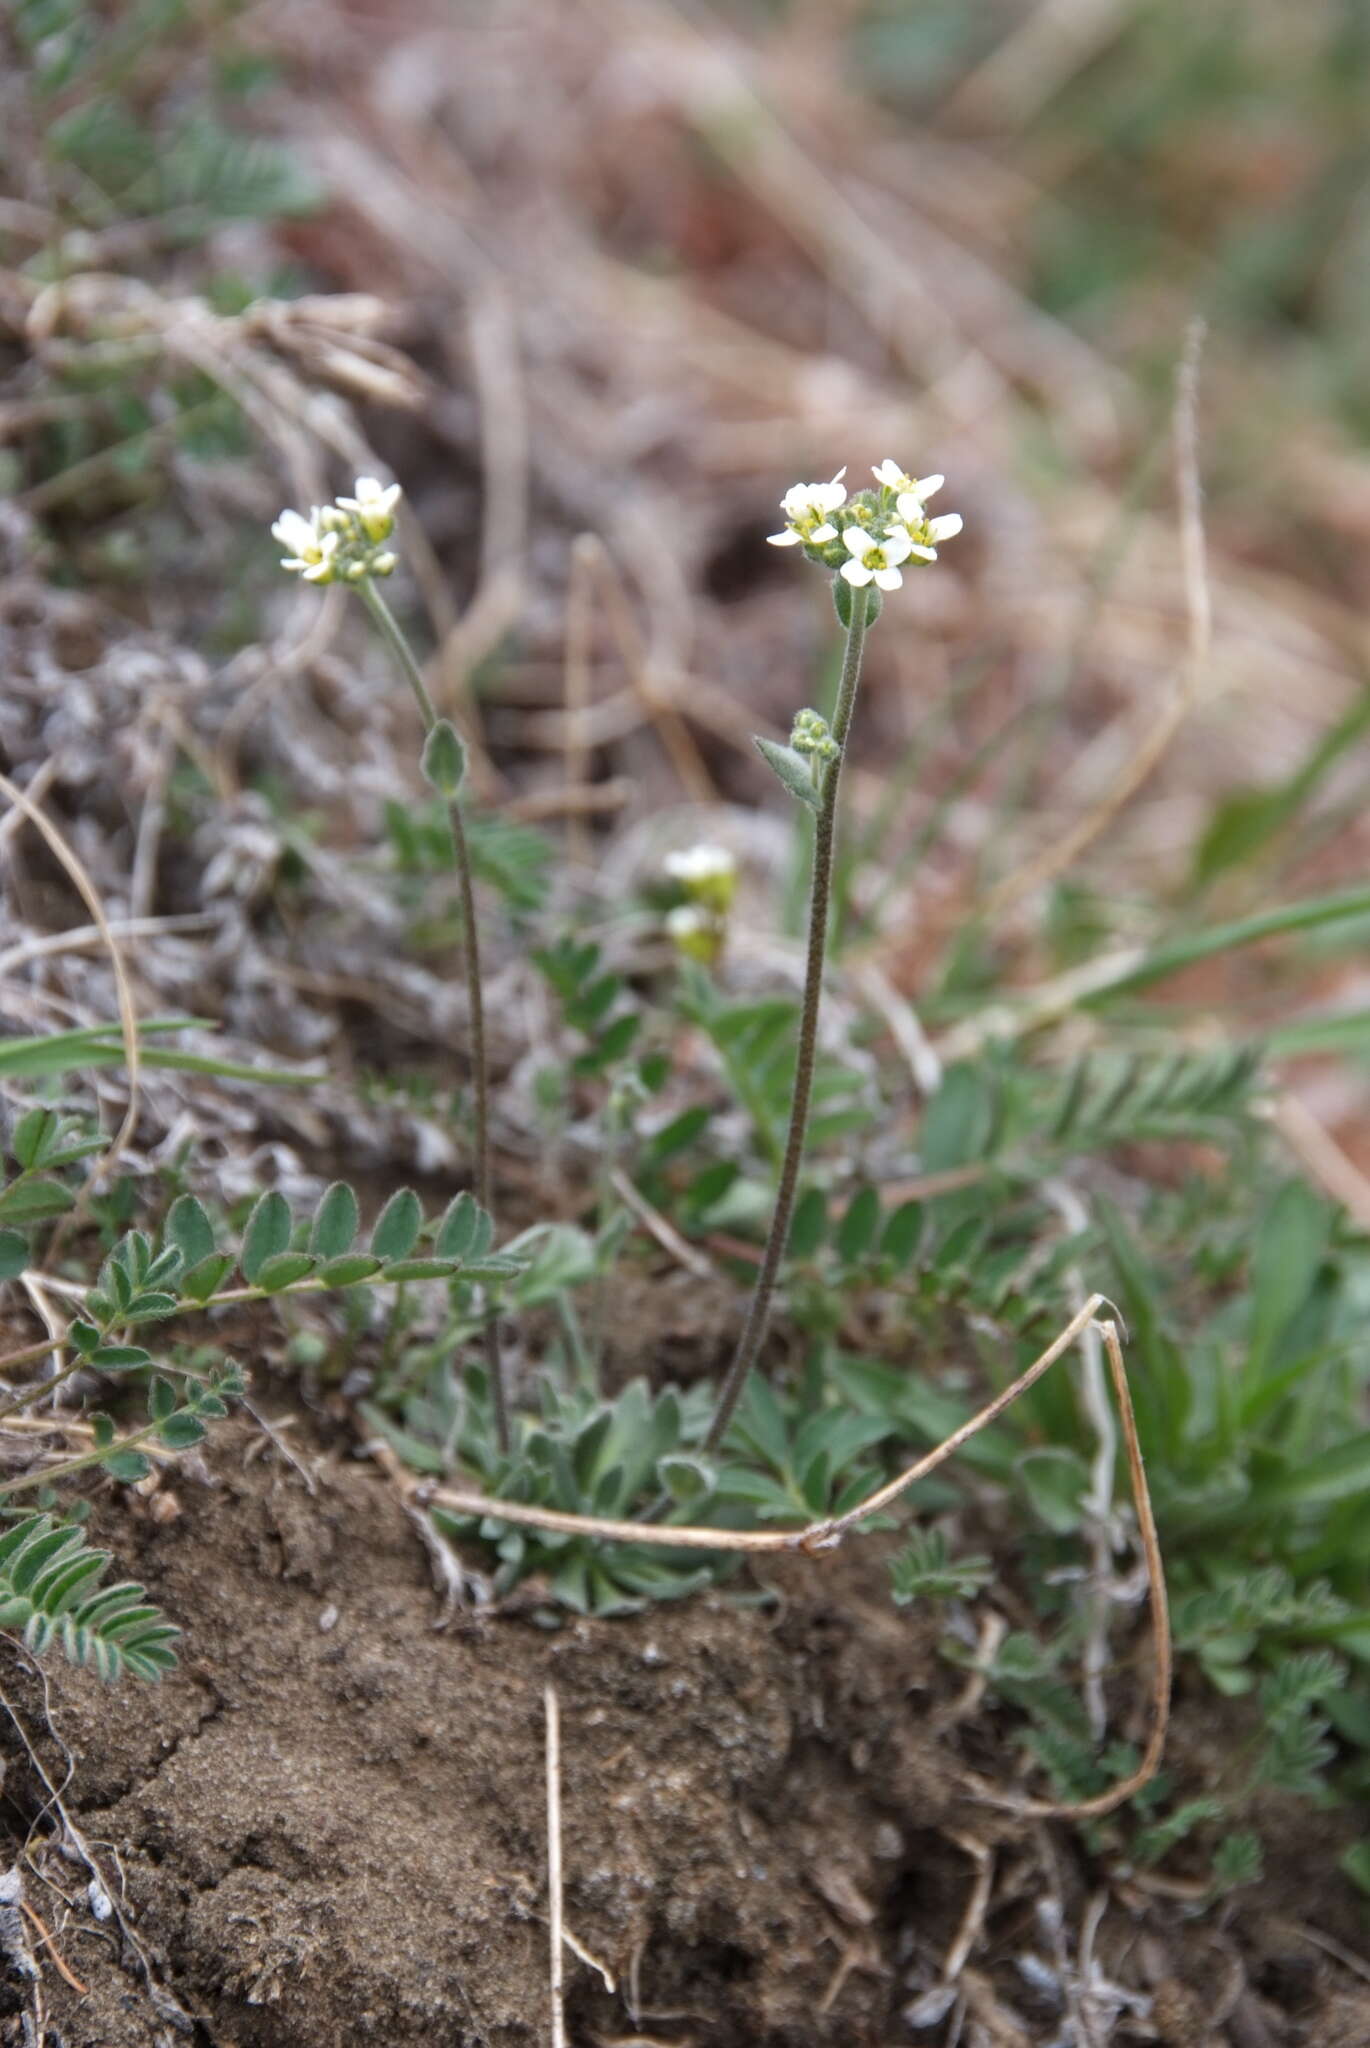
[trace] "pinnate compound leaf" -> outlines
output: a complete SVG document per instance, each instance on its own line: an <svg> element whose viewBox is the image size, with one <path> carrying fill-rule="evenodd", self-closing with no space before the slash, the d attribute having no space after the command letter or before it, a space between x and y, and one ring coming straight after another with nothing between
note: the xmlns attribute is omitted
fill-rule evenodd
<svg viewBox="0 0 1370 2048"><path fill-rule="evenodd" d="M87 1547L80 1529L70 1523L56 1524L45 1513L22 1517L0 1540L0 1626L22 1630L27 1647L40 1656L56 1642L74 1664L89 1666L111 1681L126 1672L152 1680L175 1663L174 1644L179 1633L146 1599L143 1587L129 1582L101 1588L98 1583L110 1564L109 1553Z"/></svg>

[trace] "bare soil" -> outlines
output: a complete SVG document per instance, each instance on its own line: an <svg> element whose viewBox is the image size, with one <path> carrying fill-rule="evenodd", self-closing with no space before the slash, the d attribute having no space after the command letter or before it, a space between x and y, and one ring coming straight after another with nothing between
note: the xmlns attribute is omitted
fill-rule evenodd
<svg viewBox="0 0 1370 2048"><path fill-rule="evenodd" d="M1242 2048L1359 2048L1370 2039L1370 1991L1320 1944L1357 1943L1356 1908L1335 1870L1339 1823L1293 1812L1275 1816L1281 1868L1235 1905L1205 1916L1094 1865L1076 1837L989 1809L964 1789L961 1759L1008 1780L1015 1770L1012 1736L983 1705L957 1712L963 1678L936 1656L938 1622L891 1606L877 1544L767 1567L765 1577L633 1619L539 1627L529 1610L438 1629L428 1563L403 1506L372 1469L329 1453L294 1469L245 1427L225 1432L204 1482L178 1477L179 1517L161 1525L141 1500L117 1512L120 1553L189 1631L184 1664L161 1688L112 1693L89 1675L54 1666L48 1695L9 1657L5 1855L17 1855L45 1794L15 1727L30 1739L63 1799L114 1894L121 1891L149 1969L88 1911L85 1869L44 1853L26 1891L86 1995L75 1994L39 1944L50 2043L77 2048L162 2048L183 2038L220 2048L333 2048L342 2043L514 2045L548 2038L543 1688L555 1684L563 1713L566 1903L569 1928L616 1982L569 1957L569 2032L574 2043L870 2044L895 2042L1033 2044L1079 2039L1081 1919L1101 1904L1093 1978L1138 2000L1109 2039ZM958 1992L931 2025L909 2025L914 2000L936 2009L939 1973L969 1902L981 1852L993 1855L993 1889ZM1176 1755L1197 1764L1223 1731L1187 1724L1182 1701ZM12 1979L0 2040L27 2040Z"/></svg>

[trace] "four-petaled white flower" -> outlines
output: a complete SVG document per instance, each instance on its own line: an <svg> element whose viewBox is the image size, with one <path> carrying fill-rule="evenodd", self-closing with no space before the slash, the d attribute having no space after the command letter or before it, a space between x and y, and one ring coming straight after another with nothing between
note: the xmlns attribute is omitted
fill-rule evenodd
<svg viewBox="0 0 1370 2048"><path fill-rule="evenodd" d="M386 513L391 511L401 496L401 487L397 482L384 487L377 478L357 477L354 488L355 496L340 496L336 502L346 510Z"/></svg>
<svg viewBox="0 0 1370 2048"><path fill-rule="evenodd" d="M903 579L898 565L914 553L914 544L904 527L893 527L882 537L855 526L845 529L842 538L852 558L841 565L840 574L852 586L860 588L874 582L881 590L892 591L901 587Z"/></svg>
<svg viewBox="0 0 1370 2048"><path fill-rule="evenodd" d="M789 524L784 531L767 537L771 545L786 546L802 544L822 546L838 538L838 531L828 516L846 502L847 492L841 481L845 473L845 466L827 483L798 483L788 490L780 503Z"/></svg>
<svg viewBox="0 0 1370 2048"><path fill-rule="evenodd" d="M339 545L338 533L322 531L320 524L320 510L316 507L309 518L291 509L284 510L271 528L273 537L291 552L280 562L283 568L313 582L328 582L335 572L333 560Z"/></svg>
<svg viewBox="0 0 1370 2048"><path fill-rule="evenodd" d="M922 498L914 493L903 493L896 499L896 509L900 518L920 538L912 541L911 552L914 557L931 562L937 560L937 544L957 536L963 529L962 515L951 513L928 519ZM930 481L939 486L943 480L939 477Z"/></svg>
<svg viewBox="0 0 1370 2048"><path fill-rule="evenodd" d="M355 516L368 538L376 542L387 538L394 526L393 511L401 495L401 487L397 482L384 487L377 478L366 476L356 478L353 496L340 496L336 502L339 508Z"/></svg>

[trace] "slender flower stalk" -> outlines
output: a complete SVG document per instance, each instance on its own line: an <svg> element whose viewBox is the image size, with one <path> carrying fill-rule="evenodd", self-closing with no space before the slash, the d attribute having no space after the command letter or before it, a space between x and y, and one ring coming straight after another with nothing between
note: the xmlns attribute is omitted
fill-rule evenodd
<svg viewBox="0 0 1370 2048"><path fill-rule="evenodd" d="M791 794L816 814L807 955L791 1113L773 1212L751 1301L705 1443L709 1452L718 1449L764 1344L798 1190L813 1089L843 760L857 697L867 627L878 616L884 595L902 588L904 568L937 561L937 543L956 537L963 524L958 514L929 519L925 503L943 484L940 474L916 479L888 458L873 470L875 484L849 497L839 474L826 484L796 484L780 502L787 522L782 532L768 537L773 546L801 547L807 559L833 574L833 596L847 635L840 685L831 729L812 709L799 712L788 749L760 739L759 750Z"/></svg>
<svg viewBox="0 0 1370 2048"><path fill-rule="evenodd" d="M482 1208L494 1216L489 1137L489 1082L481 964L469 849L458 797L454 795L448 798L449 821L463 926L465 975L469 1010L473 1080L473 1140L475 1191ZM390 608L370 577L363 578L355 587L415 696L427 738L439 725L436 712L412 651ZM500 1450L508 1452L511 1441L496 1320L492 1313L484 1324L483 1338L495 1424Z"/></svg>
<svg viewBox="0 0 1370 2048"><path fill-rule="evenodd" d="M282 513L272 528L273 536L290 551L280 565L305 581L322 584L340 582L355 588L415 698L426 734L423 762L425 776L446 800L464 933L464 960L470 1022L473 1086L473 1138L475 1193L483 1209L494 1215L489 1136L489 1085L481 966L470 854L458 796L464 766L461 742L450 724L439 718L409 644L376 584L396 568L396 555L388 548L401 487L363 476L355 481L354 494L305 515L291 509ZM492 1313L486 1315L483 1336L496 1432L501 1451L509 1451L511 1440L496 1321Z"/></svg>
<svg viewBox="0 0 1370 2048"><path fill-rule="evenodd" d="M725 1434L749 1374L758 1359L767 1332L779 1270L790 1231L807 1131L818 1043L818 1027L827 936L843 751L856 702L871 598L865 589L852 594L840 686L830 734L836 750L827 764L816 818L806 963L793 1098L787 1138L770 1227L748 1312L705 1444L706 1451L717 1449Z"/></svg>

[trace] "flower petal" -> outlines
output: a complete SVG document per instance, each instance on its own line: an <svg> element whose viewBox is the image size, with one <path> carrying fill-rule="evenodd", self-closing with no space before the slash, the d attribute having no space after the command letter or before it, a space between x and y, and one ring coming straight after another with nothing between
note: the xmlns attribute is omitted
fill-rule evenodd
<svg viewBox="0 0 1370 2048"><path fill-rule="evenodd" d="M874 573L874 581L882 591L892 591L901 587L903 581L902 572L898 568L890 567Z"/></svg>
<svg viewBox="0 0 1370 2048"><path fill-rule="evenodd" d="M282 512L272 526L271 533L275 539L298 554L316 542L316 531L312 523L296 510L288 509Z"/></svg>
<svg viewBox="0 0 1370 2048"><path fill-rule="evenodd" d="M963 520L960 514L951 513L935 518L929 522L928 529L932 539L936 542L952 538L963 530Z"/></svg>
<svg viewBox="0 0 1370 2048"><path fill-rule="evenodd" d="M853 525L844 529L842 536L843 542L851 554L859 560L863 560L876 545L874 537L863 528ZM844 565L843 573L845 573L848 565Z"/></svg>
<svg viewBox="0 0 1370 2048"><path fill-rule="evenodd" d="M937 553L935 548L915 543L910 546L909 553L910 557L926 561L933 562L937 560Z"/></svg>
<svg viewBox="0 0 1370 2048"><path fill-rule="evenodd" d="M871 581L873 572L862 563L853 559L842 564L839 573L854 587L863 587Z"/></svg>
<svg viewBox="0 0 1370 2048"><path fill-rule="evenodd" d="M811 531L807 538L810 545L820 546L825 545L838 538L838 530L826 521Z"/></svg>
<svg viewBox="0 0 1370 2048"><path fill-rule="evenodd" d="M768 543L775 546L784 547L799 544L800 538L799 534L792 529L787 528L784 532L767 536Z"/></svg>
<svg viewBox="0 0 1370 2048"><path fill-rule="evenodd" d="M888 562L893 565L905 560L912 550L914 544L910 535L905 527L891 527L884 541L883 548Z"/></svg>
<svg viewBox="0 0 1370 2048"><path fill-rule="evenodd" d="M945 481L944 475L938 473L916 480L913 487L919 498L924 501L940 490Z"/></svg>

